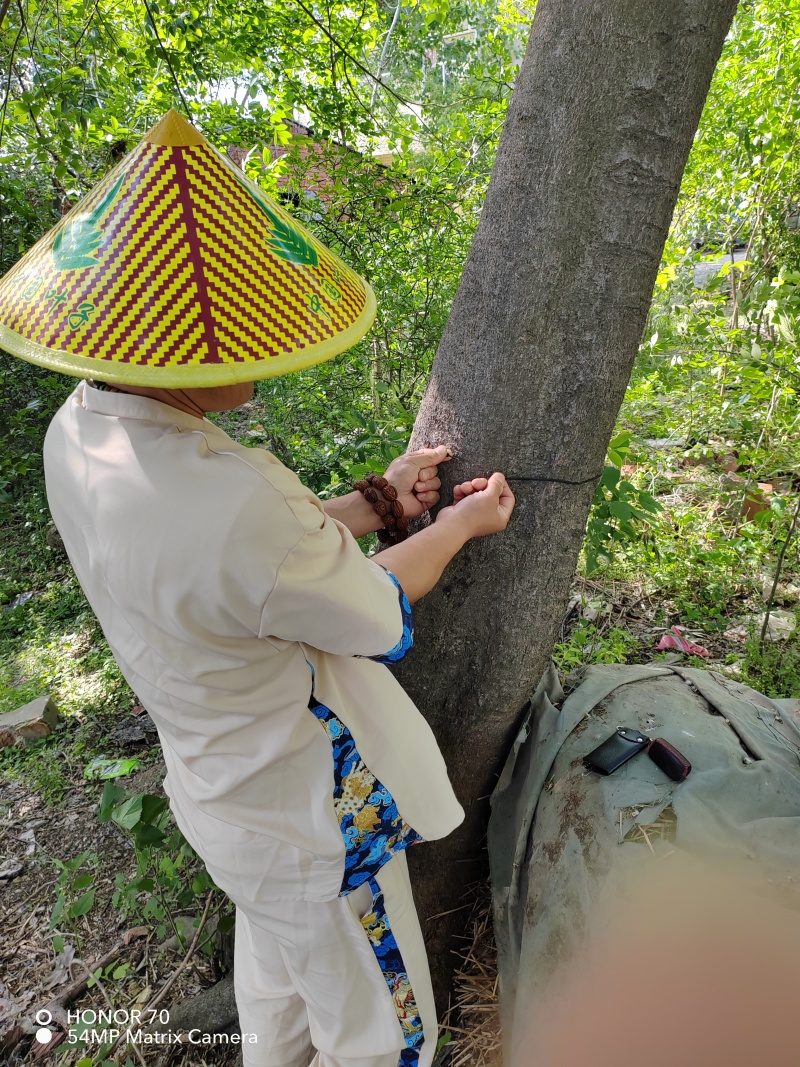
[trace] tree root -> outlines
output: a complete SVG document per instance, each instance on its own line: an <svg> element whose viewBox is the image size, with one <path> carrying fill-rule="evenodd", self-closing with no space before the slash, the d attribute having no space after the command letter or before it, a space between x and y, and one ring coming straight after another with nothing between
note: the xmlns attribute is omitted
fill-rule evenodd
<svg viewBox="0 0 800 1067"><path fill-rule="evenodd" d="M180 1002L169 1010L169 1022L165 1024L154 1023L147 1029L154 1033L180 1033L195 1029L204 1034L212 1034L224 1032L238 1023L238 1013L234 996L233 975L231 972L221 980L198 995Z"/></svg>

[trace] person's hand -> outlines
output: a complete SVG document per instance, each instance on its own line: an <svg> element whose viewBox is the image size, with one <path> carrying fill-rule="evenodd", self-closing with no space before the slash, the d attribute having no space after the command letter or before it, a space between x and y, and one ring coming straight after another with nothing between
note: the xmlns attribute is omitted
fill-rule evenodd
<svg viewBox="0 0 800 1067"><path fill-rule="evenodd" d="M384 475L397 491L399 501L403 504L404 513L408 518L415 519L436 505L440 498L439 491L441 484L438 474L438 464L447 461L451 458L446 446L442 445L433 448L426 448L407 453L392 461Z"/></svg>
<svg viewBox="0 0 800 1067"><path fill-rule="evenodd" d="M468 537L477 537L499 532L505 529L515 506L515 498L503 474L495 473L488 478L476 478L456 485L454 489L454 504L439 510L436 518L437 522L458 522L463 524Z"/></svg>

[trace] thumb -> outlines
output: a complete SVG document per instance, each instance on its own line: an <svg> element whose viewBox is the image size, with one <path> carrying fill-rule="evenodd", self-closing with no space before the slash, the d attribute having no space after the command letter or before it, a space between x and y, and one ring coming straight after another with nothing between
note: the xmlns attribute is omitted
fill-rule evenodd
<svg viewBox="0 0 800 1067"><path fill-rule="evenodd" d="M437 464L448 460L452 458L452 454L448 446L443 444L430 448L426 448L420 449L408 454L408 458L413 458L417 463L419 467L423 467Z"/></svg>
<svg viewBox="0 0 800 1067"><path fill-rule="evenodd" d="M495 472L489 477L488 482L487 491L499 498L502 494L506 487L506 481L504 475L498 472Z"/></svg>

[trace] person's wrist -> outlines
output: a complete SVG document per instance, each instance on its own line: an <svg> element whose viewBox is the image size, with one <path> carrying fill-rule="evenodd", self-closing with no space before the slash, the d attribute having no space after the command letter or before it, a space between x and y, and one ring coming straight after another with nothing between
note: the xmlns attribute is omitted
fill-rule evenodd
<svg viewBox="0 0 800 1067"><path fill-rule="evenodd" d="M474 536L474 531L470 522L455 509L446 509L438 514L432 529L440 528L450 537L460 542L462 546Z"/></svg>
<svg viewBox="0 0 800 1067"><path fill-rule="evenodd" d="M355 482L354 487L374 511L379 518L380 525L377 530L378 538L383 544L395 544L407 539L410 516L405 513L405 508L396 487L390 483L386 477L370 473L366 477Z"/></svg>
<svg viewBox="0 0 800 1067"><path fill-rule="evenodd" d="M354 505L359 507L364 515L364 522L370 526L369 532L375 533L384 528L384 521L375 511L370 503L364 497L362 493L354 490L353 497L358 497L358 503Z"/></svg>
<svg viewBox="0 0 800 1067"><path fill-rule="evenodd" d="M348 494L323 501L323 508L326 514L352 527L354 523L358 531L355 536L362 536L366 534L376 532L383 527L383 522L364 498L362 494L355 490Z"/></svg>

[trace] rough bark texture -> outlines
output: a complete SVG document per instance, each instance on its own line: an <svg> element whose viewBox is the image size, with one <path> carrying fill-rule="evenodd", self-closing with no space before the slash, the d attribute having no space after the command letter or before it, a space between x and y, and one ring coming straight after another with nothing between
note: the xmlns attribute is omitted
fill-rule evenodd
<svg viewBox="0 0 800 1067"><path fill-rule="evenodd" d="M156 1021L147 1028L149 1032L162 1034L187 1032L192 1029L198 1029L203 1034L215 1034L227 1032L238 1023L238 1012L235 999L233 977L232 971L217 983L191 998L181 1001L169 1008L169 1020L166 1025Z"/></svg>
<svg viewBox="0 0 800 1067"><path fill-rule="evenodd" d="M488 800L525 703L547 663L565 607L591 502L646 320L651 294L687 157L737 0L672 0L667 4L634 0L539 0L527 53L516 84L485 206L412 438L411 448L447 442L458 456L447 471L447 484L496 469L506 472L519 504L506 533L474 542L452 564L439 586L416 607L417 649L398 670L400 680L427 716L438 738L468 817L448 840L409 853L439 998L449 987L459 912L435 920L430 917L457 907L464 886L480 874Z"/></svg>

